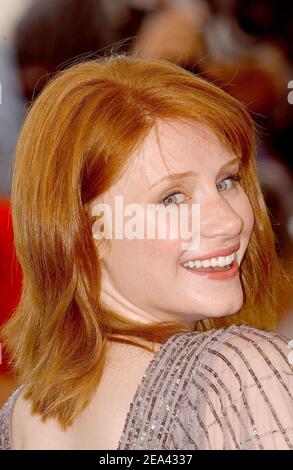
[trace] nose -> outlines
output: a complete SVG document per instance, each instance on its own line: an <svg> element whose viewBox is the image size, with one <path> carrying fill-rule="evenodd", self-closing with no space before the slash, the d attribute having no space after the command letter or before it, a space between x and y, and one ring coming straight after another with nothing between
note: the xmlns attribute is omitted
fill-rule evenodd
<svg viewBox="0 0 293 470"><path fill-rule="evenodd" d="M216 237L230 238L237 237L241 232L243 228L244 222L240 215L234 210L227 200L225 200L220 194L211 200L200 203L200 231L201 237L210 238L218 238Z"/></svg>

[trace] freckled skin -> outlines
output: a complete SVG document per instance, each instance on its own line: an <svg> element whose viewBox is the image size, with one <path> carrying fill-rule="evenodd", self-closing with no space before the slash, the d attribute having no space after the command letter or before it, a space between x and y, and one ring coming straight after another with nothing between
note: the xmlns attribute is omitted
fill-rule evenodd
<svg viewBox="0 0 293 470"><path fill-rule="evenodd" d="M232 187L221 184L221 191L217 185L232 174L237 174L239 166L237 162L228 169L220 169L228 162L235 158L234 154L220 143L212 130L199 123L172 121L158 121L156 125L160 138L159 148L154 128L147 136L142 147L132 160L118 182L103 195L103 201L109 203L114 210L114 196L123 196L124 207L130 203L140 203L144 208L148 204L158 204L165 195L176 190L175 202L179 204L200 203L200 244L195 250L187 251L182 248L183 239L137 239L107 240L101 249L102 257L102 284L101 301L125 317L145 323L156 321L179 321L191 322L210 317L218 317L235 313L240 309L243 303L243 293L240 274L229 280L217 280L195 275L179 265L188 259L195 259L212 251L230 247L240 242L240 248L236 254L241 273L241 263L253 229L254 217L250 202L239 182L234 182ZM196 171L197 175L188 177L175 182L167 181L150 189L159 179L169 173Z"/></svg>

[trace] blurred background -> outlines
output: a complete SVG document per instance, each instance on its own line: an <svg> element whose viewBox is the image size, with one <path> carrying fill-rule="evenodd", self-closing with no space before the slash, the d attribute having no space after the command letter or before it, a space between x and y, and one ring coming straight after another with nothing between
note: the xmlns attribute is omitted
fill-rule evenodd
<svg viewBox="0 0 293 470"><path fill-rule="evenodd" d="M15 146L26 109L56 72L72 63L96 58L112 51L132 53L141 57L163 58L177 63L188 70L213 82L246 104L257 124L258 134L257 166L259 177L276 235L278 252L289 277L293 274L293 166L291 155L293 146L293 97L289 98L290 89L293 90L293 1L250 0L14 0L1 0L0 9L0 324L4 323L14 311L20 298L21 282L21 269L14 252L10 199ZM0 406L17 384L17 378L13 377L9 369L7 353L0 347ZM277 330L293 339L293 288L289 287L284 293L286 305Z"/></svg>

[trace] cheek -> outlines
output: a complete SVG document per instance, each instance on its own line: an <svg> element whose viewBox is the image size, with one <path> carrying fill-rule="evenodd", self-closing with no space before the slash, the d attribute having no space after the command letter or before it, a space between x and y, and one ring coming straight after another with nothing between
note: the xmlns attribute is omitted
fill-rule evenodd
<svg viewBox="0 0 293 470"><path fill-rule="evenodd" d="M242 234L245 235L249 240L254 224L254 214L252 206L248 197L246 193L242 190L237 199L231 204L234 211L240 216L243 221L243 227Z"/></svg>
<svg viewBox="0 0 293 470"><path fill-rule="evenodd" d="M110 273L119 272L129 272L146 273L150 267L157 267L161 270L166 270L170 272L172 266L177 265L181 252L181 244L180 240L164 239L156 239L152 240L144 239L138 239L130 240L125 239L121 240L111 240L110 248L108 256L105 259L105 263Z"/></svg>
<svg viewBox="0 0 293 470"><path fill-rule="evenodd" d="M244 221L244 229L249 235L250 236L253 229L255 218L254 219L254 214L252 206L247 195L244 192L244 196L245 202L243 203Z"/></svg>
<svg viewBox="0 0 293 470"><path fill-rule="evenodd" d="M171 274L177 266L182 252L181 243L180 239L158 239L153 240L140 240L137 247L137 253L139 258L144 261L144 265L146 269L150 266L156 267L162 271L166 271Z"/></svg>
<svg viewBox="0 0 293 470"><path fill-rule="evenodd" d="M166 289L169 294L169 286L175 282L177 278L178 265L180 252L180 243L178 248L178 241L174 240L122 240L117 243L114 241L112 247L111 254L107 259L105 264L107 273L105 278L110 285L129 299L141 299L152 291L152 296L158 296L158 301L162 301L162 289Z"/></svg>

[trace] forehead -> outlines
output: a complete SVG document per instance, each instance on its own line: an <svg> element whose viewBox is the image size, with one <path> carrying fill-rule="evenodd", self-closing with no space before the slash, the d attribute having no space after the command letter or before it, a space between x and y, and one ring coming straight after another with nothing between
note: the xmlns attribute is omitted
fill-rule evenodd
<svg viewBox="0 0 293 470"><path fill-rule="evenodd" d="M221 143L214 132L208 127L201 123L189 120L182 121L174 120L161 120L156 122L139 149L130 159L119 180L109 191L111 195L119 193L120 194L132 193L138 190L143 191L147 190L160 179L165 176L175 173L181 173L192 171L202 174L208 172L215 172L235 155Z"/></svg>
<svg viewBox="0 0 293 470"><path fill-rule="evenodd" d="M234 154L221 143L215 133L208 127L201 123L193 121L177 121L173 120L165 121L160 120L156 122L129 166L128 177L132 174L139 175L151 186L159 178L171 173L182 172L193 170L197 172L208 168L221 166L233 156Z"/></svg>

